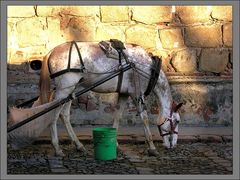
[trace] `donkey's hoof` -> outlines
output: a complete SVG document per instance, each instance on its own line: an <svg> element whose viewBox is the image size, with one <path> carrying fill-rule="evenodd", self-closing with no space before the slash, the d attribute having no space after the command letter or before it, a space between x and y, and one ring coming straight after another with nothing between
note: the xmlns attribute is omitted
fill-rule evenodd
<svg viewBox="0 0 240 180"><path fill-rule="evenodd" d="M158 156L159 154L159 152L155 149L148 149L148 155L151 156Z"/></svg>
<svg viewBox="0 0 240 180"><path fill-rule="evenodd" d="M55 152L55 156L64 157L65 157L65 154L61 151L57 151L59 152Z"/></svg>
<svg viewBox="0 0 240 180"><path fill-rule="evenodd" d="M77 147L77 151L81 152L86 156L87 155L87 151L84 146L80 146L82 147Z"/></svg>
<svg viewBox="0 0 240 180"><path fill-rule="evenodd" d="M117 145L116 150L117 148L117 152L121 152L122 150L119 145L118 147Z"/></svg>

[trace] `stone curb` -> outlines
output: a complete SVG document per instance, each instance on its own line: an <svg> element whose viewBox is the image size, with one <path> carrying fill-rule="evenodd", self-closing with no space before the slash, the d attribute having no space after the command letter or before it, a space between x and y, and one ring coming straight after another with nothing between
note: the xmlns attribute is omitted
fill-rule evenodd
<svg viewBox="0 0 240 180"><path fill-rule="evenodd" d="M198 142L207 143L223 143L232 142L233 138L232 133L232 129L223 127L182 127L178 136L178 143L194 143ZM142 127L120 127L118 133L117 138L119 142L128 143L145 143L145 139L144 132ZM95 127L74 127L74 130L79 140L85 142L90 142L93 140L92 133L92 129ZM71 142L69 137L64 127L59 127L58 129L59 139L61 143L67 143ZM51 143L50 133L47 128L35 142L36 143ZM153 140L156 141L162 142L162 138L159 134L157 128L151 126Z"/></svg>
<svg viewBox="0 0 240 180"><path fill-rule="evenodd" d="M232 142L232 136L228 135L224 136L216 135L201 135L193 136L187 135L183 135L178 137L178 143L195 143L199 142L204 143L225 143ZM136 135L119 135L117 138L119 143L145 143L145 137L143 136L136 137ZM49 136L41 136L41 137L37 139L34 143L37 144L47 144L51 143L51 140ZM93 139L92 136L88 136L87 135L83 136L78 136L78 139L83 142L88 142L88 143L92 142ZM60 140L59 138L60 143L67 144L71 143L71 141L69 137L67 136L61 136ZM162 138L158 137L160 138L153 138L154 141L162 142Z"/></svg>

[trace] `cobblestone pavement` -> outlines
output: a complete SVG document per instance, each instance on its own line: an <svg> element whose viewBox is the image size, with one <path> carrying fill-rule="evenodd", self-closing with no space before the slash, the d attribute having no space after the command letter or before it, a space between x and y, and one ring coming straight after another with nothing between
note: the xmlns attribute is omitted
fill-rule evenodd
<svg viewBox="0 0 240 180"><path fill-rule="evenodd" d="M134 174L157 174L161 175L172 174L182 174L189 175L204 174L215 175L232 174L232 142L218 143L183 142L178 144L177 148L170 150L165 149L160 142L155 142L156 145L160 154L156 157L149 157L147 154L147 144L138 142L132 143L122 142L120 143L121 151L119 152L116 160L106 161L94 160L93 153L93 146L90 140L84 143L88 153L85 157L82 152L77 152L74 145L68 142L62 142L61 146L66 156L62 158L54 156L54 152L50 143L35 143L35 144L20 150L13 150L8 147L8 157L7 168L8 174L123 174L127 175Z"/></svg>

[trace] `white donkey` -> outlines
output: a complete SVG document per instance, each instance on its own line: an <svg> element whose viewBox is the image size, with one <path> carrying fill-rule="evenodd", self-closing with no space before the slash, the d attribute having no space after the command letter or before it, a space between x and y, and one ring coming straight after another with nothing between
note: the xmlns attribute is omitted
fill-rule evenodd
<svg viewBox="0 0 240 180"><path fill-rule="evenodd" d="M108 57L106 55L100 47L98 43L90 42L77 42L74 47L71 42L67 42L56 47L45 56L41 66L41 71L39 84L40 90L40 94L38 102L42 106L45 104L50 102L51 96L51 83L50 74L57 75L54 77L55 93L53 99L55 101L66 97L70 94L73 93L77 85L83 88L87 87L93 83L99 76L103 75L107 76L110 70L111 72L118 68L119 62ZM139 46L128 44L124 44L126 49L123 50L130 62L135 64L135 70L131 69L123 73L121 86L119 88L119 77L114 78L93 89L94 92L99 92L106 93L118 91L120 93L127 94L133 97L136 91L139 91L141 95L148 85L149 79L140 75L138 77L138 81L136 82L134 77L137 69L139 74L148 74L150 77L151 69L152 59L144 49ZM177 140L178 123L181 119L177 110L181 107L182 103L178 105L173 105L173 102L168 81L163 71L160 69L160 74L156 85L153 91L157 99L160 106L160 111L157 123L160 133L163 137L163 145L169 148L176 146ZM70 113L71 101L70 101L54 110L54 118L43 126L50 126L52 143L55 149L56 156L65 156L60 147L57 132L57 121L60 117L63 121L70 137L75 143L77 150L86 151L83 145L78 139L72 128L70 121ZM136 101L136 106L141 119L143 121L146 140L149 146L148 154L157 156L158 152L153 142L152 135L149 126L149 121L146 109L144 107L144 96L141 96L141 101ZM68 68L74 69L78 69L82 68L81 59L86 69L84 72L66 72L58 74L58 73ZM113 126L118 129L119 120L120 116L115 116ZM13 132L19 130L14 130L9 138L16 139L11 142L17 141L18 134ZM12 121L13 119L14 109L10 110ZM24 129L23 127L21 131L27 131L31 128L29 127ZM120 108L119 115L120 115L123 108ZM81 53L81 58L79 55L79 49ZM69 55L69 49L71 49L71 53ZM137 89L136 88L136 83L138 83ZM24 125L26 127L32 125Z"/></svg>

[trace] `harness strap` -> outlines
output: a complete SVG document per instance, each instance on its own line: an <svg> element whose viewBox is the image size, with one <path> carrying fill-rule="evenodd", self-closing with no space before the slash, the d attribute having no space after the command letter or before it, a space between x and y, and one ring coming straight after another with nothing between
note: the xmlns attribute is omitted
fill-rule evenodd
<svg viewBox="0 0 240 180"><path fill-rule="evenodd" d="M82 59L81 54L76 42L74 41L72 41L70 45L69 53L68 58L68 64L67 69L62 70L55 73L51 74L50 67L49 63L51 55L49 56L48 65L49 70L50 74L50 78L52 79L68 72L75 72L80 73L78 72L83 72L84 68L85 70L84 64ZM71 66L71 60L72 48L74 44L75 46L76 47L80 62L81 66L81 68L73 68L69 67Z"/></svg>
<svg viewBox="0 0 240 180"><path fill-rule="evenodd" d="M118 77L118 82L116 92L120 92L122 85L123 76L123 72L121 71ZM118 50L119 58L119 67L121 67L121 54L124 53L120 50Z"/></svg>
<svg viewBox="0 0 240 180"><path fill-rule="evenodd" d="M81 69L84 70L85 68L81 54L78 46L76 42L77 41L72 41L71 45L73 45L74 44L77 50L77 51L79 58L81 66L82 66ZM70 52L69 52L70 54L72 53ZM69 60L70 62L70 57ZM69 64L70 64L70 63L69 62Z"/></svg>
<svg viewBox="0 0 240 180"><path fill-rule="evenodd" d="M148 85L146 91L144 93L145 96L148 96L154 88L158 80L159 75L161 67L161 63L162 63L161 59L156 56L153 56L152 59L151 73L151 77L150 77Z"/></svg>
<svg viewBox="0 0 240 180"><path fill-rule="evenodd" d="M133 79L135 91L135 97L138 102L141 101L141 104L144 104L142 97L142 94L140 80L140 76L136 71L135 67L133 67Z"/></svg>
<svg viewBox="0 0 240 180"><path fill-rule="evenodd" d="M119 92L119 94L122 86L123 75L123 72L121 72L118 77L118 82L116 92Z"/></svg>
<svg viewBox="0 0 240 180"><path fill-rule="evenodd" d="M159 125L157 126L160 127L168 120L166 118L165 121Z"/></svg>
<svg viewBox="0 0 240 180"><path fill-rule="evenodd" d="M119 58L118 57L119 61L119 67L123 66L122 65L122 55L123 57L126 61L128 64L128 60L127 57L123 51L123 49L126 49L123 43L123 42L120 41L116 39L110 39L111 45L113 48L117 50ZM121 71L118 77L118 82L116 92L120 92L122 85L123 76L123 72Z"/></svg>
<svg viewBox="0 0 240 180"><path fill-rule="evenodd" d="M161 136L163 137L167 135L174 134L178 134L178 132L174 130L176 129L174 128L172 120L168 119L165 119L165 120L162 124L158 125L158 128ZM170 121L170 123L171 131L167 132L168 133L163 134L161 127L166 121ZM176 123L178 123L177 121Z"/></svg>
<svg viewBox="0 0 240 180"><path fill-rule="evenodd" d="M163 138L164 136L172 134L171 132L167 132L169 133L161 134L160 134ZM173 134L178 134L178 132L174 131L173 130Z"/></svg>

